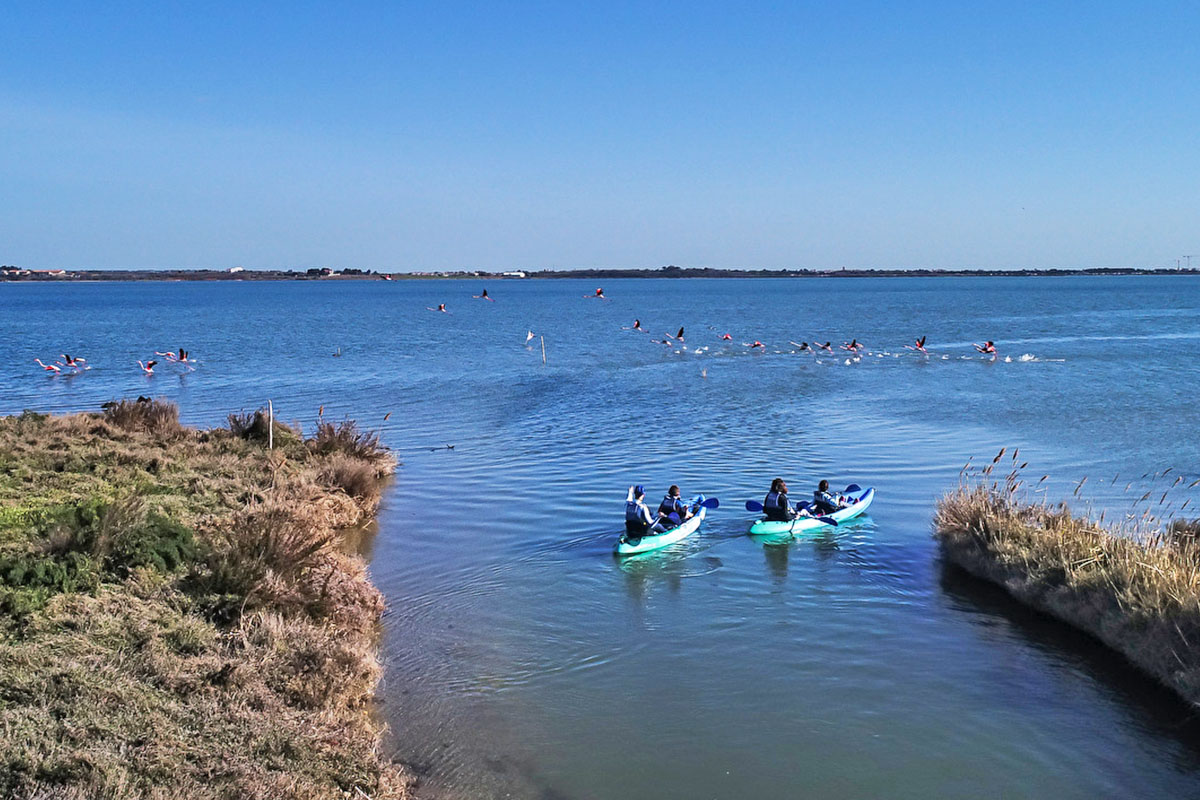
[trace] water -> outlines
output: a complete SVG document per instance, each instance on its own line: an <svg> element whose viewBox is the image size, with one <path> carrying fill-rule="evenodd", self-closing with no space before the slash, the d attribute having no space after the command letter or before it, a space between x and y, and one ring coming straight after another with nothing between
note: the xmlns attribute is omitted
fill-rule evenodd
<svg viewBox="0 0 1200 800"><path fill-rule="evenodd" d="M0 411L89 409L112 397L152 393L177 399L190 422L209 424L272 399L280 416L310 425L322 404L327 417L352 416L381 429L405 461L386 497L370 552L373 579L386 594L382 711L394 727L389 747L421 771L430 796L577 798L1107 796L1196 794L1200 730L1186 709L1090 640L1028 611L941 563L929 530L933 501L956 481L963 462L1017 446L1052 497L1066 497L1086 474L1088 502L1122 511L1159 470L1199 478L1195 351L1200 335L1200 282L1192 278L1114 278L605 281L606 301L585 298L597 284L567 281L489 283L495 304L473 299L477 282L0 285ZM745 536L744 500L759 499L776 474L800 493L822 478L878 487L869 518L815 539L768 545ZM698 534L665 552L619 563L611 554L625 491L635 481L651 486L651 503L672 482L722 499ZM788 342L853 338L869 346L860 361L797 354ZM153 379L141 376L134 359L183 345L201 360L193 373L160 364ZM95 369L74 378L46 378L32 362L64 351L88 357ZM685 325L687 351L650 342ZM528 330L546 336L547 364L524 342ZM995 339L1002 357L983 360L969 345ZM924 333L933 356L924 359L902 347ZM637 316L653 334L622 331Z"/></svg>

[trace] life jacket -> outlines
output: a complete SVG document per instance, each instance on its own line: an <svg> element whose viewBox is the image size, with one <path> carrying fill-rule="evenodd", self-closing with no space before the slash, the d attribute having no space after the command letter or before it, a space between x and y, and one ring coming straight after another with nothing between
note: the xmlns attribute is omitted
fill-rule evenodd
<svg viewBox="0 0 1200 800"><path fill-rule="evenodd" d="M774 521L787 521L791 518L789 512L786 495L780 492L772 491L766 495L763 504L764 510L767 520Z"/></svg>
<svg viewBox="0 0 1200 800"><path fill-rule="evenodd" d="M839 505L837 500L831 493L815 490L813 494L813 509L819 513L824 514L831 513L838 510Z"/></svg>
<svg viewBox="0 0 1200 800"><path fill-rule="evenodd" d="M682 518L685 508L681 500L673 497L670 495L666 495L658 508L658 513L664 516L673 513L678 513Z"/></svg>
<svg viewBox="0 0 1200 800"><path fill-rule="evenodd" d="M625 508L625 518L626 534L632 537L643 537L651 526L645 519L650 514L643 501L638 500L626 501Z"/></svg>

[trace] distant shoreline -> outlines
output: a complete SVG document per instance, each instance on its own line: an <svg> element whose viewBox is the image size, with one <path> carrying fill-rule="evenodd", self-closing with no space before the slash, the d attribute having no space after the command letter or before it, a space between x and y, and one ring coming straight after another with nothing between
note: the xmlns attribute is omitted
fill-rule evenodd
<svg viewBox="0 0 1200 800"><path fill-rule="evenodd" d="M656 269L584 269L494 272L469 270L407 273L352 269L337 271L327 268L300 270L132 269L128 270L30 270L16 267L0 267L0 282L198 281L373 280L393 281L412 280L479 279L487 280L584 279L602 280L624 278L814 278L983 277L1162 276L1200 274L1200 268L1131 268L1115 267L1072 269L973 270L969 269L839 269L833 270L791 269L768 270L700 268L684 268L669 266Z"/></svg>

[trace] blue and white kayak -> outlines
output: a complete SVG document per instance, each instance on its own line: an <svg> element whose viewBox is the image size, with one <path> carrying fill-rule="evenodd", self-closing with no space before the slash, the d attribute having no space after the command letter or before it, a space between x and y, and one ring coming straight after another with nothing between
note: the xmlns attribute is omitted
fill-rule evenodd
<svg viewBox="0 0 1200 800"><path fill-rule="evenodd" d="M750 535L790 534L795 535L805 533L830 530L834 527L816 517L801 516L789 521L768 521L761 518L752 524L749 530ZM856 495L850 495L854 499L851 504L827 515L839 523L855 518L863 514L872 503L875 493L874 488L867 488Z"/></svg>
<svg viewBox="0 0 1200 800"><path fill-rule="evenodd" d="M701 505L696 513L677 527L669 529L658 534L640 537L633 537L621 536L613 550L617 555L629 555L646 552L658 549L680 541L698 530L705 517L707 509Z"/></svg>

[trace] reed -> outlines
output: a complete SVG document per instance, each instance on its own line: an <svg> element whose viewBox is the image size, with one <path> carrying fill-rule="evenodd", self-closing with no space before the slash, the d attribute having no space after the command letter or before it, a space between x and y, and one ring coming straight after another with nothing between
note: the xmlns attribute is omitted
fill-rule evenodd
<svg viewBox="0 0 1200 800"><path fill-rule="evenodd" d="M1176 520L1168 523L1140 505L1155 498L1161 507L1169 497L1152 489L1135 501L1134 509L1119 521L1105 523L1102 516L1072 513L1065 503L1053 504L1033 498L1016 463L1004 478L993 477L1004 455L1004 450L984 469L965 468L960 485L939 500L932 526L946 557L969 572L1004 587L1013 597L1093 635L1192 704L1200 703L1200 547L1195 539L1200 520ZM1079 496L1088 478L1079 481L1073 495Z"/></svg>
<svg viewBox="0 0 1200 800"><path fill-rule="evenodd" d="M162 401L108 403L103 413L49 416L32 413L0 419L0 783L2 798L282 798L408 797L409 777L380 755L381 728L368 711L380 670L375 651L383 598L369 582L362 561L337 549L338 531L373 515L379 499L379 482L396 464L376 438L344 423L314 442L290 427L268 451L256 414L237 418L246 425L202 431L178 425L178 408Z"/></svg>

